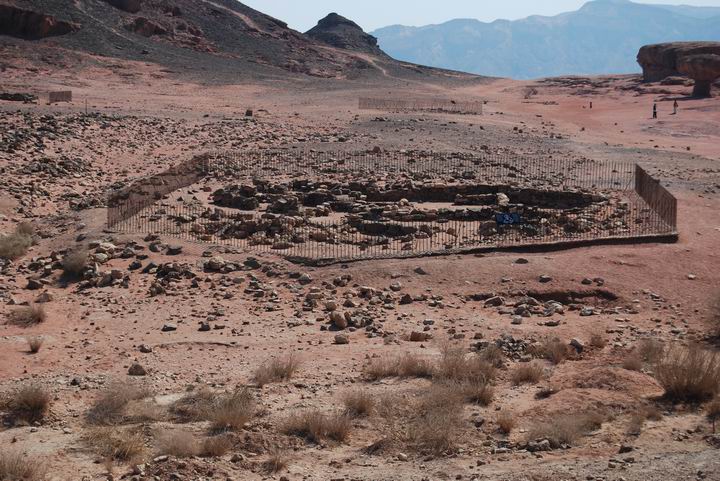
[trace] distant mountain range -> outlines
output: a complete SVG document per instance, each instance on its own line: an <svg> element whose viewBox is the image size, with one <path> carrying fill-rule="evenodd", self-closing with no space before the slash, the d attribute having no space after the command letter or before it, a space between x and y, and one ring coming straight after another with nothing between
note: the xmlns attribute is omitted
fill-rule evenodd
<svg viewBox="0 0 720 481"><path fill-rule="evenodd" d="M641 70L635 59L639 49L643 45L662 42L692 40L720 40L720 7L703 7L639 4L624 0L595 0L587 3L577 11L550 17L534 16L515 21L499 20L489 23L471 19L456 19L442 24L419 27L389 26L372 32L385 52L396 59L426 65L485 75L523 79L575 74L635 73Z"/></svg>

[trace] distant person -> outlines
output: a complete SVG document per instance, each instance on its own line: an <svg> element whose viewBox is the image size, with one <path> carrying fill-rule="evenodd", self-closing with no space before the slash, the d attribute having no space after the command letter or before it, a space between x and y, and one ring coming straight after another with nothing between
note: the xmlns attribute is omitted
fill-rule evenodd
<svg viewBox="0 0 720 481"><path fill-rule="evenodd" d="M657 119L657 105L655 102L653 105L653 119Z"/></svg>
<svg viewBox="0 0 720 481"><path fill-rule="evenodd" d="M589 104L589 108L591 109L593 108L593 104L592 100Z"/></svg>
<svg viewBox="0 0 720 481"><path fill-rule="evenodd" d="M673 106L674 112L673 110L673 115L677 115L678 107L679 106L677 100L675 100Z"/></svg>

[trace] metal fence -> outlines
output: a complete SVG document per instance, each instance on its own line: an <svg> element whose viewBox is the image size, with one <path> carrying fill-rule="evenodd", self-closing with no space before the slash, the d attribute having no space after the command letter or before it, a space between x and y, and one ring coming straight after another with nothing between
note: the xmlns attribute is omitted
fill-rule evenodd
<svg viewBox="0 0 720 481"><path fill-rule="evenodd" d="M675 198L641 167L627 163L600 163L584 160L542 158L516 158L494 155L417 152L326 152L285 150L236 153L214 152L193 159L156 176L139 181L109 198L108 225L120 233L154 233L183 239L239 247L254 251L271 251L293 259L323 261L428 255L507 247L613 240L626 240L675 236L677 231L677 204Z"/></svg>
<svg viewBox="0 0 720 481"><path fill-rule="evenodd" d="M438 98L416 99L392 99L370 98L363 97L359 99L359 109L364 110L403 111L422 111L445 112L461 114L469 114L482 115L484 101L458 101L450 99Z"/></svg>

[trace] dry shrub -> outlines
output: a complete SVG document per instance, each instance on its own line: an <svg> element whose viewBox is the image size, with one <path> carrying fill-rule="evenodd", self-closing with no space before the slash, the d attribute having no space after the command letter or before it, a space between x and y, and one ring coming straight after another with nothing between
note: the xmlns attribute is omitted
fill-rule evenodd
<svg viewBox="0 0 720 481"><path fill-rule="evenodd" d="M125 409L125 413L124 418L127 423L150 423L159 421L165 419L165 411L163 407L159 405L152 399L143 399L139 400L130 401Z"/></svg>
<svg viewBox="0 0 720 481"><path fill-rule="evenodd" d="M330 440L338 442L344 442L348 439L351 428L350 418L343 414L332 414L328 415L324 414L318 410L309 410L299 413L298 415L289 417L282 426L282 431L286 434L300 437L314 443L319 443L325 440Z"/></svg>
<svg viewBox="0 0 720 481"><path fill-rule="evenodd" d="M171 405L171 411L178 416L185 422L200 421L211 421L213 431L240 430L256 415L256 402L250 391L246 388L238 388L233 391L221 393L216 393L206 388L202 388L190 392Z"/></svg>
<svg viewBox="0 0 720 481"><path fill-rule="evenodd" d="M208 458L214 458L223 456L231 450L233 446L233 441L229 436L223 435L206 437L201 444L200 449L200 456Z"/></svg>
<svg viewBox="0 0 720 481"><path fill-rule="evenodd" d="M510 434L517 424L517 422L514 415L508 411L504 411L497 415L495 420L499 431L504 434Z"/></svg>
<svg viewBox="0 0 720 481"><path fill-rule="evenodd" d="M687 348L679 347L668 349L655 367L654 373L656 378L665 391L665 398L675 402L701 402L713 398L720 390L720 355L706 350L696 345Z"/></svg>
<svg viewBox="0 0 720 481"><path fill-rule="evenodd" d="M489 406L492 402L494 398L494 390L486 381L470 380L466 380L458 385L466 401L477 404L481 406Z"/></svg>
<svg viewBox="0 0 720 481"><path fill-rule="evenodd" d="M547 421L535 424L530 430L527 436L529 441L548 440L553 448L557 449L564 445L573 445L582 437L600 428L605 419L603 415L595 412L589 413L581 413L565 415L558 415Z"/></svg>
<svg viewBox="0 0 720 481"><path fill-rule="evenodd" d="M86 251L82 250L77 250L68 253L63 258L62 263L64 275L71 278L77 278L81 277L87 265L88 255Z"/></svg>
<svg viewBox="0 0 720 481"><path fill-rule="evenodd" d="M12 260L18 259L25 255L33 243L32 236L20 232L16 232L8 235L0 236L0 258Z"/></svg>
<svg viewBox="0 0 720 481"><path fill-rule="evenodd" d="M372 360L364 369L365 378L370 381L376 381L381 379L393 377L408 378L427 378L432 376L432 365L428 360L407 352L406 354L395 358L377 358Z"/></svg>
<svg viewBox="0 0 720 481"><path fill-rule="evenodd" d="M523 384L536 384L543 378L544 374L543 366L538 363L534 362L519 366L511 373L511 382L516 386Z"/></svg>
<svg viewBox="0 0 720 481"><path fill-rule="evenodd" d="M45 322L47 318L47 315L44 309L41 305L33 304L20 307L12 311L8 315L8 324L26 328Z"/></svg>
<svg viewBox="0 0 720 481"><path fill-rule="evenodd" d="M29 352L33 354L37 354L40 350L43 344L44 340L42 337L36 336L27 339L28 346Z"/></svg>
<svg viewBox="0 0 720 481"><path fill-rule="evenodd" d="M23 235L29 237L33 237L36 233L36 229L34 224L30 222L24 221L19 223L16 227L15 233L19 235Z"/></svg>
<svg viewBox="0 0 720 481"><path fill-rule="evenodd" d="M290 456L286 451L277 449L270 452L267 460L263 464L263 470L267 473L272 474L280 472L286 469L290 462Z"/></svg>
<svg viewBox="0 0 720 481"><path fill-rule="evenodd" d="M603 349L608 344L608 340L602 335L598 333L595 333L591 335L590 342L590 346L594 348L601 349Z"/></svg>
<svg viewBox="0 0 720 481"><path fill-rule="evenodd" d="M47 468L44 461L31 457L21 451L7 447L0 450L0 480L5 481L41 481L46 478Z"/></svg>
<svg viewBox="0 0 720 481"><path fill-rule="evenodd" d="M654 405L642 407L630 417L628 424L627 434L636 436L640 434L644 425L647 420L658 421L662 419L662 412L658 407Z"/></svg>
<svg viewBox="0 0 720 481"><path fill-rule="evenodd" d="M86 444L96 451L100 455L107 459L128 462L139 461L146 452L145 439L142 432L137 429L121 429L102 427L91 430L86 437Z"/></svg>
<svg viewBox="0 0 720 481"><path fill-rule="evenodd" d="M179 458L186 458L196 456L200 454L200 446L196 438L192 433L185 431L164 432L159 436L158 451L159 455L170 455Z"/></svg>
<svg viewBox="0 0 720 481"><path fill-rule="evenodd" d="M539 355L556 365L561 363L570 357L571 353L570 346L558 339L559 338L545 339L540 346L538 351Z"/></svg>
<svg viewBox="0 0 720 481"><path fill-rule="evenodd" d="M107 388L100 394L86 415L86 419L89 424L100 426L104 426L117 424L123 421L126 413L126 408L131 401L137 401L150 397L151 393L147 388L126 382L120 382L116 381L109 384Z"/></svg>
<svg viewBox="0 0 720 481"><path fill-rule="evenodd" d="M355 418L369 416L373 411L375 403L375 398L367 391L362 389L358 389L347 393L343 397L343 403L345 407L345 413L349 416Z"/></svg>
<svg viewBox="0 0 720 481"><path fill-rule="evenodd" d="M49 408L51 400L51 396L42 386L34 384L28 384L20 387L10 394L5 403L6 404L10 415L11 421L15 423L19 422L32 424L42 421Z"/></svg>
<svg viewBox="0 0 720 481"><path fill-rule="evenodd" d="M643 360L637 352L631 352L623 359L622 367L627 370L634 371L638 372L642 370L643 366Z"/></svg>
<svg viewBox="0 0 720 481"><path fill-rule="evenodd" d="M462 392L451 386L433 385L421 397L413 410L417 415L409 421L405 435L405 440L409 447L422 454L439 455L455 451L458 443L462 427L463 399Z"/></svg>
<svg viewBox="0 0 720 481"><path fill-rule="evenodd" d="M720 421L720 398L716 398L716 399L707 405L706 410L706 414L709 421L711 422L713 434L716 432L716 424L719 419Z"/></svg>
<svg viewBox="0 0 720 481"><path fill-rule="evenodd" d="M651 364L657 363L662 357L665 351L665 347L662 341L652 338L645 338L640 341L637 347L637 353L644 362Z"/></svg>
<svg viewBox="0 0 720 481"><path fill-rule="evenodd" d="M459 349L449 348L442 351L441 358L433 373L433 377L435 380L460 382L469 381L488 383L494 379L496 374L496 370L494 366L477 355L467 357L463 350Z"/></svg>
<svg viewBox="0 0 720 481"><path fill-rule="evenodd" d="M499 369L503 367L505 363L506 358L505 354L501 348L494 344L492 344L481 350L478 354L479 358L486 362L490 364L494 367Z"/></svg>
<svg viewBox="0 0 720 481"><path fill-rule="evenodd" d="M276 358L266 362L259 366L255 371L253 379L256 384L260 387L270 383L286 381L291 379L300 366L299 360L292 355L284 359Z"/></svg>

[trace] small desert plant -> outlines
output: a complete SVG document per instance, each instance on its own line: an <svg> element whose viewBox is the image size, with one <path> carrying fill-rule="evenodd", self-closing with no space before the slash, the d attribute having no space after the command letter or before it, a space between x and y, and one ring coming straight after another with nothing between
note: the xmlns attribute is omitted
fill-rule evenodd
<svg viewBox="0 0 720 481"><path fill-rule="evenodd" d="M159 439L158 453L161 455L170 455L179 458L184 458L196 456L200 454L200 446L196 438L192 433L185 431L175 431L171 432L162 433Z"/></svg>
<svg viewBox="0 0 720 481"><path fill-rule="evenodd" d="M410 420L405 433L405 440L412 449L423 454L437 455L454 451L458 442L462 426L463 398L463 393L453 386L443 385L433 385L421 396L413 410L416 415Z"/></svg>
<svg viewBox="0 0 720 481"><path fill-rule="evenodd" d="M496 374L496 370L494 366L480 357L476 355L468 357L461 349L443 349L441 358L433 374L433 379L443 381L454 381L458 382L467 381L474 381L480 383L488 383L494 379Z"/></svg>
<svg viewBox="0 0 720 481"><path fill-rule="evenodd" d="M331 414L327 415L317 410L308 410L300 413L287 419L283 425L282 430L285 434L297 436L306 439L311 442L319 443L327 439L338 442L344 442L348 439L351 428L350 418L343 414Z"/></svg>
<svg viewBox="0 0 720 481"><path fill-rule="evenodd" d="M345 413L351 417L363 417L368 416L372 413L375 403L374 397L368 392L362 389L358 389L346 393L343 397L343 403L345 407Z"/></svg>
<svg viewBox="0 0 720 481"><path fill-rule="evenodd" d="M8 324L26 328L45 322L47 318L47 314L42 306L35 304L29 304L31 305L19 307L8 314Z"/></svg>
<svg viewBox="0 0 720 481"><path fill-rule="evenodd" d="M571 355L570 347L557 338L545 339L540 346L538 351L541 356L556 365L561 363Z"/></svg>
<svg viewBox="0 0 720 481"><path fill-rule="evenodd" d="M86 415L87 421L93 425L113 425L121 422L125 415L126 408L131 401L136 401L147 398L151 395L150 391L146 388L125 382L112 382L100 395L96 400Z"/></svg>
<svg viewBox="0 0 720 481"><path fill-rule="evenodd" d="M480 359L490 364L494 367L499 369L503 367L505 363L506 358L505 354L501 348L494 344L492 344L479 351L478 355Z"/></svg>
<svg viewBox="0 0 720 481"><path fill-rule="evenodd" d="M623 368L630 371L634 371L638 372L642 370L643 364L643 360L637 352L630 352L624 359L622 365Z"/></svg>
<svg viewBox="0 0 720 481"><path fill-rule="evenodd" d="M50 394L40 385L32 384L28 384L20 387L10 394L6 402L12 421L15 422L36 423L43 419L49 408L51 400Z"/></svg>
<svg viewBox="0 0 720 481"><path fill-rule="evenodd" d="M720 418L720 398L716 398L716 399L707 405L706 411L707 419L711 422L713 434L716 432L716 423Z"/></svg>
<svg viewBox="0 0 720 481"><path fill-rule="evenodd" d="M280 472L286 469L290 462L290 458L287 452L283 450L277 449L270 452L268 457L264 463L263 461L263 470L268 473L272 474Z"/></svg>
<svg viewBox="0 0 720 481"><path fill-rule="evenodd" d="M637 353L643 361L652 364L654 364L661 359L665 350L663 342L653 338L645 338L640 341L637 347Z"/></svg>
<svg viewBox="0 0 720 481"><path fill-rule="evenodd" d="M594 333L593 335L592 333L590 340L590 344L593 348L602 349L606 346L608 342L606 338L602 335L598 333Z"/></svg>
<svg viewBox="0 0 720 481"><path fill-rule="evenodd" d="M64 275L71 278L77 278L81 277L87 265L88 255L86 251L82 250L77 250L68 253L63 258L62 263Z"/></svg>
<svg viewBox="0 0 720 481"><path fill-rule="evenodd" d="M504 434L510 434L517 424L517 422L514 415L507 411L503 411L497 415L495 421L497 425L500 432Z"/></svg>
<svg viewBox="0 0 720 481"><path fill-rule="evenodd" d="M18 450L9 448L7 446L0 451L0 480L5 481L43 481L46 477L47 469L45 463Z"/></svg>
<svg viewBox="0 0 720 481"><path fill-rule="evenodd" d="M213 458L220 457L228 453L232 449L233 445L232 439L226 435L220 435L218 436L213 436L205 438L200 445L200 456L208 458Z"/></svg>
<svg viewBox="0 0 720 481"><path fill-rule="evenodd" d="M583 413L563 415L559 415L545 422L541 422L534 425L530 430L527 436L528 440L534 441L547 439L551 445L555 449L559 448L564 445L572 445L576 443L578 439L599 428L602 424L605 417L598 413L593 412L591 413Z"/></svg>
<svg viewBox="0 0 720 481"><path fill-rule="evenodd" d="M212 404L208 406L207 419L213 423L213 429L217 431L230 430L240 430L255 416L256 406L256 402L250 391L246 388L242 388L216 396Z"/></svg>
<svg viewBox="0 0 720 481"><path fill-rule="evenodd" d="M102 427L91 430L85 438L86 444L94 449L102 456L110 460L125 461L127 462L140 460L146 451L145 440L142 432L136 429L121 429Z"/></svg>
<svg viewBox="0 0 720 481"><path fill-rule="evenodd" d="M630 417L628 424L627 434L637 436L641 433L644 425L647 420L658 421L662 418L662 413L658 407L654 405L642 407Z"/></svg>
<svg viewBox="0 0 720 481"><path fill-rule="evenodd" d="M406 354L396 358L377 358L372 360L364 369L365 378L370 381L393 377L408 378L427 378L432 376L432 365L428 360L407 352Z"/></svg>
<svg viewBox="0 0 720 481"><path fill-rule="evenodd" d="M490 384L481 380L467 380L460 383L459 387L466 401L477 404L481 406L489 406L493 401L495 392Z"/></svg>
<svg viewBox="0 0 720 481"><path fill-rule="evenodd" d="M511 382L517 386L523 384L536 384L543 378L544 372L543 366L538 363L534 362L519 366L511 373Z"/></svg>
<svg viewBox="0 0 720 481"><path fill-rule="evenodd" d="M300 364L298 360L295 356L291 355L284 359L276 358L268 361L259 366L255 371L253 379L256 384L260 387L270 383L285 381L290 380L298 369Z"/></svg>
<svg viewBox="0 0 720 481"><path fill-rule="evenodd" d="M687 348L679 347L668 349L655 367L654 373L656 378L665 391L665 398L677 402L701 402L712 398L720 392L720 355L706 350L698 346L694 345Z"/></svg>
<svg viewBox="0 0 720 481"><path fill-rule="evenodd" d="M27 339L28 347L30 353L35 354L39 352L42 346L44 341L42 337L36 336Z"/></svg>
<svg viewBox="0 0 720 481"><path fill-rule="evenodd" d="M17 227L15 232L7 235L0 235L0 258L13 260L21 257L25 255L30 247L33 243L33 239L34 229L31 224L21 223Z"/></svg>

